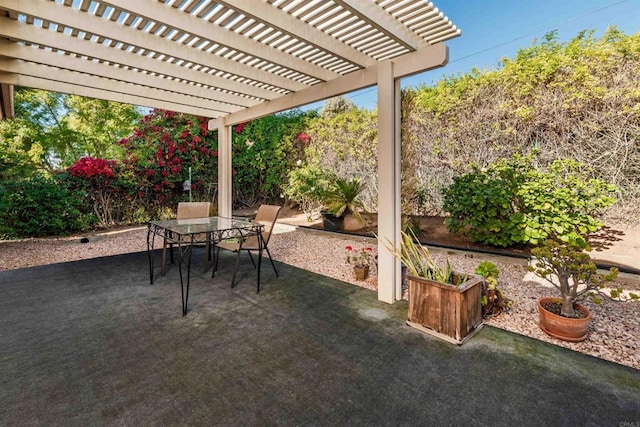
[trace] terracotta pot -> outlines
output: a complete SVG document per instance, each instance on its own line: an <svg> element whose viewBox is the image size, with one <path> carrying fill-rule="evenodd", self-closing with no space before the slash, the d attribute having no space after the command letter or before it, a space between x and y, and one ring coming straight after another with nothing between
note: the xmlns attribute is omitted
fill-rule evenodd
<svg viewBox="0 0 640 427"><path fill-rule="evenodd" d="M365 266L354 266L354 272L356 280L364 280L368 277L369 271L369 266L367 265Z"/></svg>
<svg viewBox="0 0 640 427"><path fill-rule="evenodd" d="M542 305L558 299L556 298L542 298L538 301L539 321L539 327L546 333L551 336L565 341L574 342L579 342L585 340L588 333L588 329L591 318L591 313L587 308L579 304L575 304L575 308L587 314L585 318L570 318L558 315L548 311Z"/></svg>

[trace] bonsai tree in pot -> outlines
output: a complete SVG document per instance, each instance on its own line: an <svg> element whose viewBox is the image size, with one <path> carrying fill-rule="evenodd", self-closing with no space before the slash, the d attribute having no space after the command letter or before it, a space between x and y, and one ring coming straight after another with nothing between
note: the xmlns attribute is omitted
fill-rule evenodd
<svg viewBox="0 0 640 427"><path fill-rule="evenodd" d="M359 178L346 179L342 178L336 178L334 182L324 194L326 209L323 213L323 218L328 218L335 221L338 229L342 229L343 221L344 217L349 214L353 214L358 221L362 223L362 218L359 212L363 207L357 196L361 194L365 187Z"/></svg>
<svg viewBox="0 0 640 427"><path fill-rule="evenodd" d="M421 245L413 232L401 232L401 247L395 247L387 240L384 246L406 266L408 272L407 279L409 290L408 296L409 302L408 325L422 331L456 344L462 344L482 327L482 308L481 304L483 279L479 276L462 274L455 271L447 259L444 266L437 265L427 248Z"/></svg>
<svg viewBox="0 0 640 427"><path fill-rule="evenodd" d="M601 274L597 272L597 268L587 252L590 247L582 240L573 240L561 241L553 239L547 239L541 246L533 249L532 253L536 258L535 262L527 268L554 286L560 294L560 298L544 298L540 300L538 305L540 316L539 325L543 331L554 337L569 341L581 341L586 339L591 314L588 309L577 302L581 299L590 295L596 303L600 302L599 296L607 296L602 290L606 283L610 282L617 277L618 272L617 268L611 268L608 274ZM618 287L610 291L610 297L619 298L623 296L622 290ZM638 296L632 294L631 298Z"/></svg>

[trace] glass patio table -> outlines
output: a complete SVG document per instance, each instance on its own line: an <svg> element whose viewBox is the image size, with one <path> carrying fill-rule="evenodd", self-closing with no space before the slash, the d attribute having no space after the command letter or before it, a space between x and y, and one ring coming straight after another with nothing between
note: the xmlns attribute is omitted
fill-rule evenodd
<svg viewBox="0 0 640 427"><path fill-rule="evenodd" d="M239 238L243 239L251 235L257 235L259 244L257 271L257 284L259 290L260 280L260 271L262 256L262 231L264 227L262 224L240 219L220 217L215 217L153 221L148 222L147 247L150 276L150 283L153 284L154 278L154 259L153 252L156 235L166 240L168 244L178 245L178 260L181 288L182 310L183 317L187 312L190 279L191 259L194 245L204 243L211 246L215 257L215 245L222 240L234 238ZM186 268L186 285L183 276L183 264ZM211 250L208 246L207 250Z"/></svg>

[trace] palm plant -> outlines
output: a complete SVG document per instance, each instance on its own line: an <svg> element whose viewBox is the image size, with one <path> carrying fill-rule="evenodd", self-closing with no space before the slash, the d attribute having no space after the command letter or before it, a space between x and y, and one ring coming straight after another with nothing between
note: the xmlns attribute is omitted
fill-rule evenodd
<svg viewBox="0 0 640 427"><path fill-rule="evenodd" d="M341 217L352 213L357 220L362 222L362 218L358 210L363 208L362 203L356 198L361 194L365 187L360 178L353 178L348 180L343 178L337 178L334 184L325 194L325 200L327 204L327 210L336 217Z"/></svg>

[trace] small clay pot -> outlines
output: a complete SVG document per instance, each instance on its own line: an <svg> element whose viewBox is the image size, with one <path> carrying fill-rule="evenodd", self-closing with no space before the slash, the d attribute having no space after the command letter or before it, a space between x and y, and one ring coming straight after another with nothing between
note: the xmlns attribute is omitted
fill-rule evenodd
<svg viewBox="0 0 640 427"><path fill-rule="evenodd" d="M368 277L369 271L369 266L367 265L365 266L354 266L354 272L356 280L364 280Z"/></svg>

